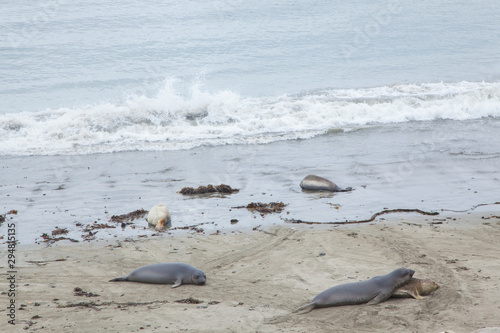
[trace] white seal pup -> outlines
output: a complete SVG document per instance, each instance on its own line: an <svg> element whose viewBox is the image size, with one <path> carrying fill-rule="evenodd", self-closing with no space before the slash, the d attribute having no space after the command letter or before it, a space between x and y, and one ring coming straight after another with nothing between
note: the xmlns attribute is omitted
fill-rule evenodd
<svg viewBox="0 0 500 333"><path fill-rule="evenodd" d="M159 263L157 264L153 264L140 267L131 272L128 276L111 279L109 282L126 281L159 284L173 284L172 288L176 288L183 284L191 284L204 285L206 282L206 276L204 272L186 263Z"/></svg>
<svg viewBox="0 0 500 333"><path fill-rule="evenodd" d="M147 218L148 224L153 227L158 231L163 230L171 225L171 214L169 210L164 204L159 204L151 208L152 209L148 213Z"/></svg>
<svg viewBox="0 0 500 333"><path fill-rule="evenodd" d="M415 271L407 268L399 268L388 274L380 276L376 276L368 280L338 285L324 291L319 294L309 303L298 308L295 312L305 310L304 314L316 308L367 303L370 305L375 305L391 297L396 290L410 281Z"/></svg>
<svg viewBox="0 0 500 333"><path fill-rule="evenodd" d="M314 191L324 191L339 192L343 192L352 191L352 187L350 187L343 189L336 185L336 184L325 178L314 175L308 175L301 181L300 186L302 189Z"/></svg>

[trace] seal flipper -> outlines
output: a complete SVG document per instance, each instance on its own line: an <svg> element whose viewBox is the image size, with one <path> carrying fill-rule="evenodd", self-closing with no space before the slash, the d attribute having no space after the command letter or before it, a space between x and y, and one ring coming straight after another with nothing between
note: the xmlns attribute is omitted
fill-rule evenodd
<svg viewBox="0 0 500 333"><path fill-rule="evenodd" d="M310 303L306 304L293 311L292 312L292 313L296 313L302 310L306 310L300 314L303 314L308 313L312 311L316 306L316 304L314 303Z"/></svg>
<svg viewBox="0 0 500 333"><path fill-rule="evenodd" d="M375 305L380 303L384 301L390 297L392 295L393 291L392 291L389 293L381 293L379 290L375 296L375 297L370 300L367 304L370 305Z"/></svg>
<svg viewBox="0 0 500 333"><path fill-rule="evenodd" d="M174 286L173 284L172 288L176 288L180 286L181 286L182 282L182 279L180 278L176 280Z"/></svg>
<svg viewBox="0 0 500 333"><path fill-rule="evenodd" d="M421 296L418 290L410 290L412 291L407 291L407 293L413 297L418 300L423 299L425 298Z"/></svg>
<svg viewBox="0 0 500 333"><path fill-rule="evenodd" d="M110 282L125 281L127 281L127 277L119 277L117 278L115 278L108 281Z"/></svg>

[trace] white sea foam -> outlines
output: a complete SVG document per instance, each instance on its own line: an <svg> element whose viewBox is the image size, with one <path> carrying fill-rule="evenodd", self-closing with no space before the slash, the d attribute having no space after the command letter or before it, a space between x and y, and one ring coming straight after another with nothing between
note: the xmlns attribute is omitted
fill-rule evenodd
<svg viewBox="0 0 500 333"><path fill-rule="evenodd" d="M500 117L500 83L477 82L409 84L360 89L327 89L296 94L262 98L244 98L231 91L208 93L196 84L188 95L183 95L174 89L174 80L168 79L155 97L139 96L131 97L120 105L106 103L79 108L65 108L35 112L7 113L0 116L0 155L38 155L103 153L134 150L142 151L188 149L203 145L248 144L267 143L280 140L309 138L336 130L348 130L379 124L386 124L413 121L431 121L441 119L465 120L486 117Z"/></svg>

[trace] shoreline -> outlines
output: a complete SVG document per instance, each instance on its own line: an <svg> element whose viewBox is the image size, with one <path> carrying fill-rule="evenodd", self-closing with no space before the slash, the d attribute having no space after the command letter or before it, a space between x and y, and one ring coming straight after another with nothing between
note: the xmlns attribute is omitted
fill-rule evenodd
<svg viewBox="0 0 500 333"><path fill-rule="evenodd" d="M500 326L500 319L495 318L499 308L496 303L500 296L500 268L496 243L500 236L500 221L495 212L460 215L446 223L431 226L426 216L389 217L372 223L335 227L268 227L257 232L211 235L179 235L164 237L96 241L66 245L59 243L49 247L21 246L17 249L17 262L16 328L23 327L28 332L92 331L99 332L176 332L181 330L189 332L302 332L306 331L327 332L331 331L388 332L413 331L438 332L449 330L457 333L470 332L485 327ZM309 301L318 293L334 285L363 280L373 276L385 274L398 267L413 268L417 278L431 278L442 287L424 299L390 299L376 306L360 305L317 309L308 314L296 315L290 312ZM173 289L168 285L152 285L137 283L110 283L109 279L127 274L137 267L156 262L185 262L203 270L207 275L207 286L186 285ZM184 299L201 300L199 304L175 303ZM0 257L3 276L7 259L5 252ZM4 305L10 299L3 293L0 298ZM81 288L83 295L75 296L75 288ZM0 314L7 320L3 306Z"/></svg>
<svg viewBox="0 0 500 333"><path fill-rule="evenodd" d="M308 140L281 141L263 145L236 145L205 147L182 151L132 152L82 156L36 156L2 159L2 173L0 181L1 202L0 215L14 209L19 212L13 219L17 224L20 243L31 243L44 234L50 234L56 227L68 229L67 237L81 240L82 231L89 226L98 237L135 236L137 232L128 227L124 230L118 229L92 229L94 224L108 223L113 215L125 214L138 209L148 210L156 204L163 203L171 210L173 227L183 227L208 223L203 228L209 233L251 230L261 224L265 228L284 224L282 218L315 221L338 221L367 219L377 212L389 209L419 209L425 211L453 210L458 211L470 210L478 205L497 202L496 190L499 186L497 144L485 135L496 129L500 123L473 121L469 122L435 122L431 128L423 123L416 122L337 133L331 133ZM301 190L299 183L309 173L327 178L342 187L353 187L354 191L339 193L313 193ZM183 188L225 184L240 190L234 194L184 196L178 192ZM282 213L267 214L265 218L244 209L233 209L254 202L264 203L281 202L286 206ZM482 135L473 141L461 139L469 130ZM6 234L4 226L0 226L0 235ZM473 210L497 209L491 206ZM450 140L456 144L449 146L444 145ZM143 220L137 227L148 226ZM426 144L415 147L417 142ZM485 145L476 142L490 142Z"/></svg>
<svg viewBox="0 0 500 333"><path fill-rule="evenodd" d="M486 207L481 211L475 211L476 207L464 212L450 211L429 211L436 214L426 214L418 213L419 209L403 209L383 210L372 215L372 221L367 220L351 221L306 221L283 218L282 216L262 216L261 220L253 226L238 226L236 222L231 229L216 229L217 223L213 222L204 222L189 226L172 227L163 231L157 231L147 224L146 218L129 222L132 226L130 230L121 234L117 231L112 237L110 233L92 238L86 238L84 232L80 235L72 229L73 235L79 235L83 239L66 237L62 233L62 239L57 239L60 235L54 235L46 240L39 236L34 243L22 243L17 239L16 249L27 250L55 246L74 246L98 243L134 242L140 240L199 236L240 235L251 234L255 232L264 232L268 229L277 227L282 228L289 228L295 230L328 230L332 228L356 228L364 225L380 223L401 221L400 223L422 227L427 226L438 226L442 228L468 229L475 228L482 224L489 224L489 219L495 220L500 214L492 208L500 202L479 205ZM0 238L0 246L9 244L7 232ZM6 218L4 222L7 231L7 226L11 223L17 224L15 220L10 220ZM112 226L113 222L109 222L102 225ZM257 218L258 213L253 211L252 215ZM115 224L114 229L119 229L119 224ZM206 231L203 226L212 226ZM419 222L405 222L404 219ZM397 212L406 210L409 212ZM58 231L57 227L52 231Z"/></svg>

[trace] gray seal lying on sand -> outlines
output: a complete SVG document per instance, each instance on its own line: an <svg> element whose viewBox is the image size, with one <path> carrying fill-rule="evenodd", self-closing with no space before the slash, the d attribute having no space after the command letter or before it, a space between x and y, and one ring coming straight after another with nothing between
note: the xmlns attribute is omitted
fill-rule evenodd
<svg viewBox="0 0 500 333"><path fill-rule="evenodd" d="M350 187L343 189L337 186L336 184L325 178L314 175L308 175L301 181L300 186L302 189L314 191L324 191L339 192L343 192L352 191L352 187Z"/></svg>
<svg viewBox="0 0 500 333"><path fill-rule="evenodd" d="M109 280L110 282L125 281L159 284L173 284L172 288L178 287L182 284L191 284L204 285L206 282L206 276L204 272L188 264L182 263L157 263L159 264L154 264L143 266L134 270L127 277L120 277Z"/></svg>
<svg viewBox="0 0 500 333"><path fill-rule="evenodd" d="M171 225L171 214L169 210L166 206L162 204L158 204L151 208L151 209L148 213L147 218L148 224L155 228L157 231L163 230Z"/></svg>
<svg viewBox="0 0 500 333"><path fill-rule="evenodd" d="M437 290L439 287L439 285L433 281L429 279L424 279L412 278L408 283L404 285L399 288L393 293L392 297L412 297L416 299L423 299L422 296L426 296Z"/></svg>
<svg viewBox="0 0 500 333"><path fill-rule="evenodd" d="M293 312L304 310L303 314L309 312L315 308L367 303L370 305L375 305L391 297L395 290L404 285L410 281L415 271L407 268L399 268L388 274L380 276L376 276L368 280L364 281L349 283L336 286L326 290L319 294L309 303L299 308Z"/></svg>

